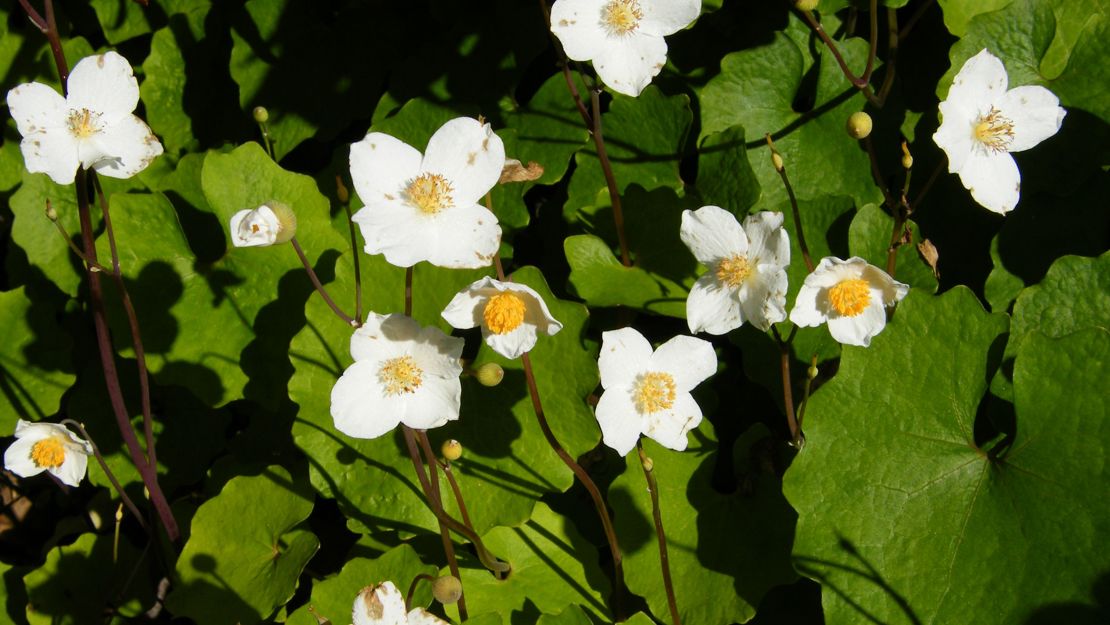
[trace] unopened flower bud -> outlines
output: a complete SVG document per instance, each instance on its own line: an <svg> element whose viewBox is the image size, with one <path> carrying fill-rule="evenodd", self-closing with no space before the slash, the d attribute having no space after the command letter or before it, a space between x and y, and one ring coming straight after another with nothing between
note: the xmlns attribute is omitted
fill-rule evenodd
<svg viewBox="0 0 1110 625"><path fill-rule="evenodd" d="M654 465L653 461L650 457L644 456L642 458L642 466L645 472L650 472L653 470Z"/></svg>
<svg viewBox="0 0 1110 625"><path fill-rule="evenodd" d="M336 178L336 193L339 203L345 205L350 201L350 194L349 190L343 182L341 177L337 173Z"/></svg>
<svg viewBox="0 0 1110 625"><path fill-rule="evenodd" d="M819 372L818 368L815 364L811 364L807 370L807 379L812 380L816 378Z"/></svg>
<svg viewBox="0 0 1110 625"><path fill-rule="evenodd" d="M865 112L855 112L849 117L846 125L846 129L849 135L857 140L866 138L870 135L873 125L871 117Z"/></svg>
<svg viewBox="0 0 1110 625"><path fill-rule="evenodd" d="M819 0L795 0L794 3L795 8L802 11L810 11L815 10L819 3Z"/></svg>
<svg viewBox="0 0 1110 625"><path fill-rule="evenodd" d="M237 212L230 220L230 231L233 245L237 247L264 246L287 242L295 235L297 224L296 216L288 206L279 202L271 201L254 209L248 209Z"/></svg>
<svg viewBox="0 0 1110 625"><path fill-rule="evenodd" d="M441 456L448 461L456 461L462 456L463 448L460 442L454 439L449 439L442 444L441 449Z"/></svg>
<svg viewBox="0 0 1110 625"><path fill-rule="evenodd" d="M46 216L50 221L55 222L58 220L58 216L57 212L54 208L51 203L47 202L45 212Z"/></svg>
<svg viewBox="0 0 1110 625"><path fill-rule="evenodd" d="M784 162L782 156L777 152L772 152L771 158L773 166L777 172L782 172L784 168Z"/></svg>
<svg viewBox="0 0 1110 625"><path fill-rule="evenodd" d="M490 362L482 365L474 371L474 376L483 386L492 387L497 386L502 380L504 376L504 370L500 365Z"/></svg>
<svg viewBox="0 0 1110 625"><path fill-rule="evenodd" d="M909 150L907 144L904 140L901 145L903 154L901 161L903 168L907 170L911 169L913 165L913 159L912 155Z"/></svg>
<svg viewBox="0 0 1110 625"><path fill-rule="evenodd" d="M462 596L463 587L460 580L453 576L448 575L439 577L434 581L432 592L436 600L443 604L455 604Z"/></svg>
<svg viewBox="0 0 1110 625"><path fill-rule="evenodd" d="M265 107L261 106L256 106L252 111L252 115L254 119L257 123L266 123L268 120L268 111Z"/></svg>

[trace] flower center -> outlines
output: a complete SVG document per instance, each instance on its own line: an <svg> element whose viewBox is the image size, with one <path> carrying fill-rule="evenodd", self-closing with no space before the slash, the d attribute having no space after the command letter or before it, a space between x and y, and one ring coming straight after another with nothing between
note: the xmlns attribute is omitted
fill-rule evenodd
<svg viewBox="0 0 1110 625"><path fill-rule="evenodd" d="M67 119L67 124L71 134L78 138L85 139L97 133L101 130L97 124L100 114L92 112L87 109L71 110Z"/></svg>
<svg viewBox="0 0 1110 625"><path fill-rule="evenodd" d="M992 152L1005 152L1015 136L1013 122L1002 114L997 108L992 107L988 113L980 117L973 130L974 138Z"/></svg>
<svg viewBox="0 0 1110 625"><path fill-rule="evenodd" d="M870 302L871 296L868 282L862 279L848 279L840 282L828 290L829 301L834 310L842 316L853 317L858 315L864 311Z"/></svg>
<svg viewBox="0 0 1110 625"><path fill-rule="evenodd" d="M751 274L751 267L746 256L740 255L736 255L719 261L716 270L716 275L719 281L731 287L736 287L742 284Z"/></svg>
<svg viewBox="0 0 1110 625"><path fill-rule="evenodd" d="M626 35L636 30L643 15L637 0L611 0L602 10L602 24L611 34L621 36Z"/></svg>
<svg viewBox="0 0 1110 625"><path fill-rule="evenodd" d="M676 387L672 376L662 372L649 372L640 375L637 380L633 389L633 397L637 410L642 414L649 414L671 408L676 396Z"/></svg>
<svg viewBox="0 0 1110 625"><path fill-rule="evenodd" d="M37 442L32 446L31 453L31 459L38 467L50 469L56 468L62 465L65 459L65 449L63 443L54 437L41 440Z"/></svg>
<svg viewBox="0 0 1110 625"><path fill-rule="evenodd" d="M506 292L493 296L486 305L483 314L484 320L489 330L497 334L507 334L521 325L524 319L526 308L525 302L517 294Z"/></svg>
<svg viewBox="0 0 1110 625"><path fill-rule="evenodd" d="M378 373L379 380L385 388L386 394L391 395L399 395L403 393L413 393L421 386L423 371L416 364L411 356L407 355L386 360L381 366Z"/></svg>
<svg viewBox="0 0 1110 625"><path fill-rule="evenodd" d="M423 173L412 181L406 189L409 201L426 214L432 215L452 205L452 194L453 190L449 182L441 174Z"/></svg>

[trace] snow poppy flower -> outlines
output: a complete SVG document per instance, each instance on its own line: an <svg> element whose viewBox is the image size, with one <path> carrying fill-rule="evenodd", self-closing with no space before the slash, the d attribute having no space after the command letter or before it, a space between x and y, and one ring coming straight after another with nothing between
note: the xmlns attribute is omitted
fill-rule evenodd
<svg viewBox="0 0 1110 625"><path fill-rule="evenodd" d="M415 608L407 612L404 599L399 589L389 580L372 587L363 588L355 599L352 616L353 625L450 625L423 608Z"/></svg>
<svg viewBox="0 0 1110 625"><path fill-rule="evenodd" d="M666 64L667 46L664 37L685 28L697 18L701 10L701 0L555 0L550 13L551 30L561 42L567 56L574 61L592 61L599 78L613 90L628 96L638 96Z"/></svg>
<svg viewBox="0 0 1110 625"><path fill-rule="evenodd" d="M145 169L153 159L163 153L163 148L146 123L133 114L139 100L139 87L130 64L118 53L110 51L104 54L84 58L75 65L67 81L68 95L63 97L51 87L40 83L21 84L7 93L7 104L23 138L20 146L28 172L45 173L58 184L71 184L79 167L95 169L98 173L115 178L129 178Z"/></svg>
<svg viewBox="0 0 1110 625"><path fill-rule="evenodd" d="M886 322L886 308L905 298L910 286L894 280L885 272L858 257L852 257L846 261L833 257L825 257L807 277L797 296L794 307L789 314L790 321L801 327L814 327L827 322L831 336L839 343L867 347L873 337L882 331Z"/></svg>
<svg viewBox="0 0 1110 625"><path fill-rule="evenodd" d="M1002 61L984 49L965 63L957 74L946 99L938 105L943 121L933 137L935 143L947 154L949 173L958 173L961 181L977 203L996 213L1005 214L1017 205L1020 194L1020 173L1010 153L1026 150L1057 133L1067 112L1060 107L1058 98L1049 90L1036 85L1022 86L1007 90L1008 78Z"/></svg>
<svg viewBox="0 0 1110 625"><path fill-rule="evenodd" d="M488 277L484 277L457 293L442 313L442 317L455 328L466 329L481 326L485 343L504 357L513 359L531 350L535 345L539 331L550 336L561 330L562 324L553 318L545 303L536 291L524 285L510 282L501 282Z"/></svg>
<svg viewBox="0 0 1110 625"><path fill-rule="evenodd" d="M16 439L6 450L4 456L4 467L21 477L30 477L46 471L58 478L62 482L71 486L77 486L86 474L88 456L93 453L91 445L77 436L64 426L52 423L33 423L19 419L14 434Z"/></svg>
<svg viewBox="0 0 1110 625"><path fill-rule="evenodd" d="M255 208L238 211L231 217L229 227L233 245L237 247L267 246L288 241L294 236L297 224L295 214L287 207L275 201Z"/></svg>
<svg viewBox="0 0 1110 625"><path fill-rule="evenodd" d="M359 225L365 241L365 251L370 254L383 254L389 263L402 267L410 267L421 261L448 268L476 268L490 265L500 243L501 231L496 216L477 202L499 181L505 162L503 143L488 125L471 118L457 118L447 122L431 136L425 154L390 135L373 132L351 146L350 165L353 184L365 205L352 218Z"/></svg>
<svg viewBox="0 0 1110 625"><path fill-rule="evenodd" d="M687 445L687 433L702 421L702 411L689 392L716 371L717 358L709 342L694 337L676 336L654 350L644 336L630 327L618 330L605 332L598 362L604 391L597 404L595 413L603 434L603 442L623 456L633 449L641 434L649 436L665 447L683 451Z"/></svg>
<svg viewBox="0 0 1110 625"><path fill-rule="evenodd" d="M461 356L464 339L449 337L435 327L422 327L410 317L398 313L385 316L371 313L365 324L355 331L350 342L350 352L355 361L336 382L331 393L331 414L337 430L356 438L375 438L392 430L400 423L416 429L435 428L458 418L461 398Z"/></svg>
<svg viewBox="0 0 1110 625"><path fill-rule="evenodd" d="M724 334L748 322L765 332L773 323L786 319L787 266L790 260L789 237L783 227L783 214L763 211L746 217L742 227L733 214L716 206L706 206L694 211L687 210L683 212L680 234L682 240L698 260L709 269L693 286L687 300L687 320L691 332L706 332L717 335Z"/></svg>

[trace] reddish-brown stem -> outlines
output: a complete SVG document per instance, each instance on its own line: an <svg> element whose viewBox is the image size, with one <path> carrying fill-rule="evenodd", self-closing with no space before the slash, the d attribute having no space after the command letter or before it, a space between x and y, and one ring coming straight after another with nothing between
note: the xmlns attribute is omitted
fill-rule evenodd
<svg viewBox="0 0 1110 625"><path fill-rule="evenodd" d="M414 593L419 581L424 580L434 584L436 579L434 576L427 574L418 574L411 582L406 595L405 604L407 606L411 606Z"/></svg>
<svg viewBox="0 0 1110 625"><path fill-rule="evenodd" d="M788 339L784 341L776 326L772 325L771 330L780 350L780 363L785 411L792 440L796 443L801 440L802 435L796 418L793 398L790 365L790 345L797 329L795 325Z"/></svg>
<svg viewBox="0 0 1110 625"><path fill-rule="evenodd" d="M865 83L869 82L873 71L877 53L878 35L878 0L870 0L869 21L870 28L869 33L869 52L864 72L860 79Z"/></svg>
<svg viewBox="0 0 1110 625"><path fill-rule="evenodd" d="M28 0L18 0L20 4L28 16L31 22L44 34L48 32L49 28L46 19L31 6Z"/></svg>
<svg viewBox="0 0 1110 625"><path fill-rule="evenodd" d="M411 266L407 268L406 267L404 293L404 313L407 317L412 315L412 294L413 276L414 268Z"/></svg>
<svg viewBox="0 0 1110 625"><path fill-rule="evenodd" d="M827 33L811 11L799 11L803 17L833 55L845 77L858 89L863 93L868 100L874 104L880 105L869 84L870 76L862 77L857 77L847 65L836 44Z"/></svg>
<svg viewBox="0 0 1110 625"><path fill-rule="evenodd" d="M312 283L317 291L336 315L345 322L354 327L358 327L358 323L340 309L327 292L308 260L296 237L297 236L293 236L290 241L305 269Z"/></svg>
<svg viewBox="0 0 1110 625"><path fill-rule="evenodd" d="M815 267L813 262L805 239L798 202L794 191L788 177L785 164L781 161L781 156L778 152L769 133L764 137L773 155L772 162L782 181L790 201L799 246L809 273L813 271ZM774 160L777 155L778 161Z"/></svg>
<svg viewBox="0 0 1110 625"><path fill-rule="evenodd" d="M46 28L43 32L47 37L58 72L64 96L68 94L68 83L69 70L60 39L56 24L54 8L52 0L45 0L45 16Z"/></svg>
<svg viewBox="0 0 1110 625"><path fill-rule="evenodd" d="M602 118L600 108L600 89L592 89L591 94L591 105L593 126L592 133L595 145L607 185L613 212L614 224L620 249L622 264L627 267L632 267L624 226L624 219L619 190L605 146L602 130Z"/></svg>
<svg viewBox="0 0 1110 625"><path fill-rule="evenodd" d="M642 440L637 440L637 449L652 503L652 512L660 558L660 565L670 613L673 625L681 625L670 569L667 545L660 507L657 481L654 475L654 467L653 460L647 457L643 449Z"/></svg>
<svg viewBox="0 0 1110 625"><path fill-rule="evenodd" d="M434 500L434 505L442 512L443 506L437 470L437 460L425 432L421 430L414 430L416 438L423 450L426 464L430 473L429 479L431 488L431 496ZM447 525L441 521L439 525L441 538L451 574L456 578L461 580L453 543ZM465 602L465 596L460 596L458 603L460 620L464 621L468 619ZM467 529L474 530L468 519L468 515L463 514L463 519ZM461 495L456 491L457 496L461 499ZM465 509L460 505L460 511Z"/></svg>

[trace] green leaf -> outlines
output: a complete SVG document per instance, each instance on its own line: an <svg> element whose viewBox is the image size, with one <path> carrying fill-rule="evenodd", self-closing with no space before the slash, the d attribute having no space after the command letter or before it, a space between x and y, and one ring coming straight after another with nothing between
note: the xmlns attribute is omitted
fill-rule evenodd
<svg viewBox="0 0 1110 625"><path fill-rule="evenodd" d="M1110 329L1110 253L1104 253L1096 259L1065 255L1054 263L1041 283L1021 291L1014 306L1012 328L1006 354L1018 354L1026 337L1034 330L1052 338L1058 338L1086 328Z"/></svg>
<svg viewBox="0 0 1110 625"><path fill-rule="evenodd" d="M147 123L161 140L167 153L173 154L196 146L191 120L185 109L186 63L182 48L173 29L167 27L157 31L151 41L151 51L143 65L144 72L147 76L140 88L141 98L145 106Z"/></svg>
<svg viewBox="0 0 1110 625"><path fill-rule="evenodd" d="M60 311L57 301L31 299L22 287L8 292L0 293L0 388L2 395L0 402L0 432L9 436L14 430L17 419L39 421L58 412L62 396L75 380L70 359L73 347L70 335L58 331Z"/></svg>
<svg viewBox="0 0 1110 625"><path fill-rule="evenodd" d="M683 452L670 451L645 438L644 450L653 461L677 604L681 622L721 625L750 620L765 593L775 585L791 582L795 575L787 559L796 516L783 498L777 476L754 473L738 476L738 485L733 492L721 492L714 487L714 474L721 455L712 424L707 419L691 435L690 448ZM614 511L617 533L624 555L625 579L631 591L645 597L654 615L670 614L663 584L649 491L637 457L631 453L626 471L611 485L609 499ZM734 463L746 472L749 449L768 434L761 426L738 440L733 450Z"/></svg>
<svg viewBox="0 0 1110 625"><path fill-rule="evenodd" d="M995 11L1009 4L1013 0L937 0L943 12L945 24L951 34L960 37L965 35L971 19L977 15Z"/></svg>
<svg viewBox="0 0 1110 625"><path fill-rule="evenodd" d="M460 572L469 611L477 616L491 611L500 614L502 622L516 624L536 623L541 614L560 614L570 605L580 606L593 622L608 622L608 611L603 600L610 588L610 581L596 564L597 553L594 547L582 538L566 518L555 513L546 504L538 503L530 519L519 527L498 527L484 536L485 543L492 552L511 563L512 571L505 580L497 580L485 569L464 568ZM455 606L448 606L448 615L457 620Z"/></svg>
<svg viewBox="0 0 1110 625"><path fill-rule="evenodd" d="M1103 392L1105 364L1110 348L1106 333L1073 335L1054 344L1039 337L1022 349L1015 366L1016 434L1008 451L988 454L974 445L974 424L1007 324L1005 316L986 314L969 290L958 288L937 298L914 291L900 305L891 323L868 349L845 347L838 375L814 394L807 412L807 443L788 471L783 489L800 515L794 551L799 570L822 582L826 618L829 623L855 622L862 618L888 623L956 622L1021 623L1037 606L1052 601L1082 600L1095 576L1107 566L1105 554L1092 547L1107 532L1106 476L1088 461L1104 454L1105 437L1081 435L1089 426L1106 420Z"/></svg>
<svg viewBox="0 0 1110 625"><path fill-rule="evenodd" d="M772 43L726 55L721 62L721 72L702 89L700 102L703 137L740 125L747 133L748 157L762 190L762 198L755 208L777 207L788 201L785 189L771 162L769 150L762 136L769 132L783 157L792 185L800 199L814 199L822 195L842 195L851 197L856 205L879 201L880 195L871 179L867 154L845 132L844 125L849 115L864 108L865 99L846 79L830 53L819 47L815 69L807 53L788 35L776 34ZM838 44L847 64L858 74L862 72L868 50L868 43L856 37ZM815 98L811 109L797 113L793 107L800 94ZM805 94L805 77L809 71L817 71L815 94Z"/></svg>
<svg viewBox="0 0 1110 625"><path fill-rule="evenodd" d="M575 235L564 240L564 250L571 269L570 282L576 294L594 306L628 306L650 312L678 317L685 317L685 304L688 288L671 280L652 274L638 266L624 267L603 240L593 235Z"/></svg>
<svg viewBox="0 0 1110 625"><path fill-rule="evenodd" d="M537 180L536 184L554 184L564 176L569 166L571 156L582 148L589 139L589 135L568 91L563 74L557 73L546 80L526 104L505 114L506 128L516 131L517 145L514 151L507 151L507 157L517 159L526 164L530 161L536 161L544 167L544 174Z"/></svg>
<svg viewBox="0 0 1110 625"><path fill-rule="evenodd" d="M759 200L761 188L748 160L744 128L738 125L704 137L699 148L698 173L696 188L698 194L704 204L715 205L742 216Z"/></svg>
<svg viewBox="0 0 1110 625"><path fill-rule="evenodd" d="M151 32L151 27L146 14L147 9L138 2L121 2L117 0L91 0L91 5L103 30L104 36L110 44L115 45L147 33Z"/></svg>
<svg viewBox="0 0 1110 625"><path fill-rule="evenodd" d="M993 312L1006 312L1025 286L1021 278L1006 269L999 253L999 235L991 241L991 256L993 267L984 284L984 296Z"/></svg>
<svg viewBox="0 0 1110 625"><path fill-rule="evenodd" d="M240 622L245 625L262 621L291 597L302 570L320 545L311 531L293 528L307 518L312 508L312 501L302 484L295 482L283 468L273 466L257 477L236 476L212 499L201 505L193 518L189 538L177 562L175 587L166 600L166 606L176 616L187 616L199 622Z"/></svg>
<svg viewBox="0 0 1110 625"><path fill-rule="evenodd" d="M374 559L362 558L351 558L344 565L338 575L314 584L309 602L292 613L287 621L291 625L320 625L316 615L329 619L334 623L347 622L357 595L362 588L375 585L384 581L391 581L403 593L407 593L409 586L418 575L436 575L437 567L422 563L414 548L404 543ZM431 588L428 582L422 581L417 584L413 602L409 607L426 606L431 598Z"/></svg>
<svg viewBox="0 0 1110 625"><path fill-rule="evenodd" d="M24 275L26 263L32 266L67 295L75 296L82 279L83 270L80 262L73 253L56 227L45 215L47 201L56 210L59 221L73 240L80 246L80 228L74 187L57 185L46 174L30 174L24 170L22 183L10 200L9 205L15 217L11 227L11 239L25 254L25 259L10 249L6 259L6 269L9 275L19 276Z"/></svg>
<svg viewBox="0 0 1110 625"><path fill-rule="evenodd" d="M893 223L893 219L875 204L869 204L859 209L852 221L849 231L849 244L852 255L861 257L881 269L886 270ZM922 258L917 249L920 240L920 229L914 221L907 221L906 227L911 234L910 239L900 245L896 254L896 279L907 284L916 289L922 289L929 293L933 293L937 290L938 282L931 269Z"/></svg>
<svg viewBox="0 0 1110 625"><path fill-rule="evenodd" d="M572 604L557 615L547 614L541 614L536 624L539 625L592 625L593 621L592 622L586 612L579 606Z"/></svg>

